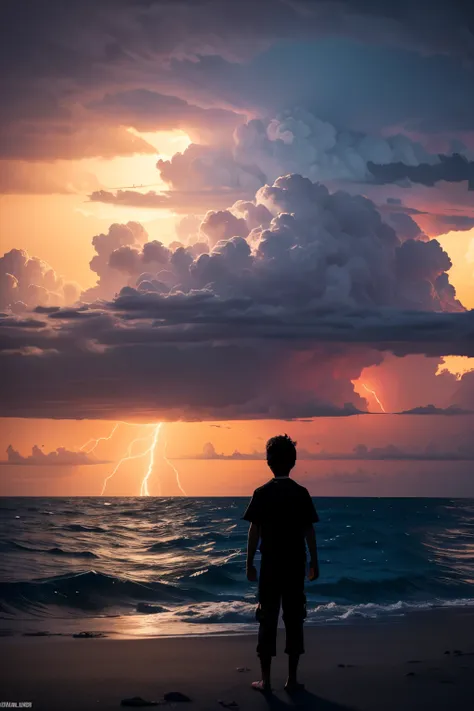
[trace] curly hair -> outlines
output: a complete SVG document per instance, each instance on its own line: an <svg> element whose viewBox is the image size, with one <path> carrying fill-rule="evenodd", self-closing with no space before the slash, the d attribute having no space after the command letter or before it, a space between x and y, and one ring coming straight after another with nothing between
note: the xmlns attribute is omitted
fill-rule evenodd
<svg viewBox="0 0 474 711"><path fill-rule="evenodd" d="M294 467L296 460L296 446L297 442L293 440L286 434L272 437L266 442L266 452L268 465L273 471L284 472L288 473Z"/></svg>

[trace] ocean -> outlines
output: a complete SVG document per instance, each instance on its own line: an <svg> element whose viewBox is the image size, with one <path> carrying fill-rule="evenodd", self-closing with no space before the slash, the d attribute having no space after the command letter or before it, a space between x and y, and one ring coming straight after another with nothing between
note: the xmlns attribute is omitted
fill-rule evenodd
<svg viewBox="0 0 474 711"><path fill-rule="evenodd" d="M125 636L143 636L245 632L255 629L256 586L245 579L245 550L248 524L240 520L248 500L243 498L3 498L0 502L0 634L69 634L92 632ZM474 605L474 500L409 498L315 498L321 521L317 526L321 576L318 582L307 585L308 625L345 624L362 619L383 620L430 608Z"/></svg>

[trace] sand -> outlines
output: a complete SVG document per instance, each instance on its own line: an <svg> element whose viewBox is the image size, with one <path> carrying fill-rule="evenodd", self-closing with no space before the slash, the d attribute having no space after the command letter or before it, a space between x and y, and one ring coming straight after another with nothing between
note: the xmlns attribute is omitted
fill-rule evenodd
<svg viewBox="0 0 474 711"><path fill-rule="evenodd" d="M274 664L273 695L267 699L248 687L259 676L254 637L238 636L129 639L94 639L11 637L1 639L0 701L31 701L35 710L81 711L119 709L122 698L137 696L157 700L170 691L179 691L191 697L192 703L172 704L164 708L194 711L223 709L218 701L237 703L240 710L258 711L270 708L275 711L291 711L291 707L324 711L348 711L352 709L380 711L444 710L469 711L474 710L474 610L466 608L413 614L387 622L361 622L349 625L315 627L306 629L307 651L301 662L301 676L307 691L292 700L283 690L286 658L281 651ZM283 649L283 633L279 637L279 650ZM249 667L250 671L238 672L237 667Z"/></svg>

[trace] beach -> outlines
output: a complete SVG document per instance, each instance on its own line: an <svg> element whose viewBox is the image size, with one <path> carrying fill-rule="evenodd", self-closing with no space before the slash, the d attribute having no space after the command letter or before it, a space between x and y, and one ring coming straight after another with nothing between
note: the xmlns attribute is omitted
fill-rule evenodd
<svg viewBox="0 0 474 711"><path fill-rule="evenodd" d="M1 701L30 701L35 711L87 711L91 709L111 710L119 708L122 699L138 696L150 700L159 700L166 692L179 691L190 697L192 702L169 704L170 708L219 709L233 701L247 711L269 708L284 711L293 707L319 709L323 711L348 711L352 709L372 711L409 711L418 709L468 711L473 708L474 675L474 608L413 613L390 620L306 628L306 653L301 660L301 677L307 690L292 699L284 691L286 657L283 653L284 632L279 630L278 655L273 666L273 695L265 697L250 689L250 682L259 678L254 635L135 638L117 638L28 637L17 635L1 639Z"/></svg>

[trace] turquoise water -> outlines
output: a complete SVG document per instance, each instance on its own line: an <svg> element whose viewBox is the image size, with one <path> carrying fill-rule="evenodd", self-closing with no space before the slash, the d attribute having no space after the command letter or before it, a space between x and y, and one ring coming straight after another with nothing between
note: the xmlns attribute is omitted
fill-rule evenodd
<svg viewBox="0 0 474 711"><path fill-rule="evenodd" d="M244 577L247 524L240 520L248 499L234 498L97 498L4 498L0 503L0 626L3 633L40 630L59 633L80 629L100 629L127 634L173 634L202 632L245 631L253 627L256 589ZM342 623L362 618L382 618L434 607L474 604L474 500L431 499L322 498L315 501L322 522L316 526L322 576L317 583L307 586L308 624Z"/></svg>

